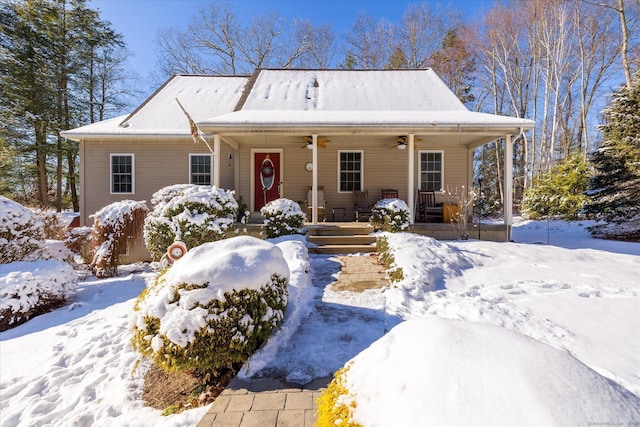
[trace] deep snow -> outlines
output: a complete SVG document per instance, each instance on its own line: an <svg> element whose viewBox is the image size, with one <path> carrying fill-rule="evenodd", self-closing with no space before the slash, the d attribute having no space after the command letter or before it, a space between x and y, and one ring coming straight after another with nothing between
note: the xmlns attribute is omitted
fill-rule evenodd
<svg viewBox="0 0 640 427"><path fill-rule="evenodd" d="M632 408L640 393L640 244L593 240L583 228L589 223L523 222L514 227L514 243L479 242L440 242L407 234L390 235L389 243L396 252L396 262L405 272L405 279L388 289L358 293L333 292L329 287L339 270L339 262L330 256L307 256L304 246L284 238L278 240L292 274L289 303L281 329L252 357L243 376L276 375L302 383L317 377L327 376L373 344L404 320L426 318L455 319L471 330L479 322L482 328L493 328L485 335L503 348L526 347L530 357L549 361L545 366L517 362L520 378L530 378L548 365L549 372L559 378L572 378L574 364L562 362L566 357L584 365L588 385L607 384L621 391L615 401L624 408ZM121 276L101 281L92 277L79 282L76 297L69 305L0 334L0 424L4 426L59 425L107 425L112 426L195 425L208 408L199 408L163 418L158 411L143 406L140 397L144 365L134 369L137 356L129 346L128 316L136 296L157 274L145 265L124 266ZM421 367L410 354L394 365L404 377L416 379L406 386L432 396L439 391L419 374ZM526 395L528 406L552 404L554 395L542 389ZM475 343L455 342L456 337L445 334L440 339L444 347L473 352ZM505 391L504 385L489 376L476 391L490 395ZM597 408L583 408L584 422L635 422L639 419L587 419ZM384 397L390 406L410 397L401 390L389 390ZM482 375L488 367L471 363L472 357L464 364L466 375ZM493 401L492 411L512 412L513 408L503 401ZM455 405L459 417L470 416L473 406ZM508 363L515 355L510 351L495 357ZM579 400L569 404L578 418L582 404ZM355 391L365 396L367 389Z"/></svg>

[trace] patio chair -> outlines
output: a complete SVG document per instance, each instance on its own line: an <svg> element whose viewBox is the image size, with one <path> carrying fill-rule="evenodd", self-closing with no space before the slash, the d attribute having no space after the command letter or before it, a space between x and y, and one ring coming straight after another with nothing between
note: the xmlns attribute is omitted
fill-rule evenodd
<svg viewBox="0 0 640 427"><path fill-rule="evenodd" d="M318 197L318 220L324 222L326 219L325 213L326 203L323 186L319 186L317 191ZM312 187L308 187L307 198L305 202L307 209L307 217L309 221L312 219L313 208L312 205Z"/></svg>
<svg viewBox="0 0 640 427"><path fill-rule="evenodd" d="M372 209L374 205L368 203L368 191L366 190L364 191L353 191L353 199L354 205L355 221L364 220L369 220L372 214Z"/></svg>
<svg viewBox="0 0 640 427"><path fill-rule="evenodd" d="M396 189L382 189L382 199L398 198L398 190Z"/></svg>
<svg viewBox="0 0 640 427"><path fill-rule="evenodd" d="M419 222L443 222L443 208L442 204L436 204L434 191L418 190L418 194L416 208L416 217Z"/></svg>

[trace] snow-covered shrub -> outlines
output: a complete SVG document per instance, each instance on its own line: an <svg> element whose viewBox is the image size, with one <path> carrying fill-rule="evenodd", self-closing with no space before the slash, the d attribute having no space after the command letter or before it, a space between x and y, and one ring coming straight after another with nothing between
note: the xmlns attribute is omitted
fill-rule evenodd
<svg viewBox="0 0 640 427"><path fill-rule="evenodd" d="M302 228L306 217L304 213L297 202L285 198L281 198L270 202L262 208L260 212L264 218L266 237L271 238L282 236L301 233Z"/></svg>
<svg viewBox="0 0 640 427"><path fill-rule="evenodd" d="M5 197L0 196L0 264L4 264L22 260L28 255L41 249L45 238L43 224L34 213L31 209L25 207Z"/></svg>
<svg viewBox="0 0 640 427"><path fill-rule="evenodd" d="M289 268L280 248L269 242L249 236L240 236L220 241L205 243L191 250L157 278L154 284L150 286L139 296L129 321L133 332L132 344L135 349L155 363L168 370L180 369L193 371L200 375L215 374L221 369L245 362L252 353L267 339L270 333L282 321L288 298Z"/></svg>
<svg viewBox="0 0 640 427"><path fill-rule="evenodd" d="M352 412L356 405L354 399L345 399L345 396L349 396L349 391L346 386L345 381L345 377L351 365L350 364L338 370L334 375L334 377L328 386L321 394L317 400L318 405L316 427L334 427L338 425L342 427L362 427L353 421Z"/></svg>
<svg viewBox="0 0 640 427"><path fill-rule="evenodd" d="M65 245L75 254L80 255L85 264L90 264L93 257L91 243L94 231L93 227L88 227L76 227L70 230L65 240Z"/></svg>
<svg viewBox="0 0 640 427"><path fill-rule="evenodd" d="M154 194L152 198L152 210L148 215L144 224L144 234L145 244L155 261L159 260L166 252L168 247L176 241L183 241L190 249L205 243L223 239L227 230L233 225L237 215L238 205L234 197L234 192L212 187L187 184L180 184L163 188Z"/></svg>
<svg viewBox="0 0 640 427"><path fill-rule="evenodd" d="M16 326L35 316L48 312L64 304L74 291L78 276L71 266L63 262L52 260L41 260L32 262L14 262L3 266L0 275L0 332Z"/></svg>
<svg viewBox="0 0 640 427"><path fill-rule="evenodd" d="M119 254L126 250L127 241L135 239L142 227L143 222L148 209L144 201L123 200L106 206L94 214L94 233L93 237L94 255L91 263L96 276L100 278L111 277L117 274Z"/></svg>
<svg viewBox="0 0 640 427"><path fill-rule="evenodd" d="M34 209L33 211L43 224L44 228L45 238L52 240L63 240L66 238L68 231L68 225L60 213L50 209Z"/></svg>
<svg viewBox="0 0 640 427"><path fill-rule="evenodd" d="M372 214L369 222L377 229L390 232L397 232L407 230L410 224L410 210L407 204L402 200L394 198L379 200L372 209Z"/></svg>

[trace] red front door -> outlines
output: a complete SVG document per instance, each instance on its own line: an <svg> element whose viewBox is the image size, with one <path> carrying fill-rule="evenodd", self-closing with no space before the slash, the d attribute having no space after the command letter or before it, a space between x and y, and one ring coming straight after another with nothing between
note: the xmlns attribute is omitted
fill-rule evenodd
<svg viewBox="0 0 640 427"><path fill-rule="evenodd" d="M254 190L254 207L257 212L266 204L273 200L280 198L280 153L254 153Z"/></svg>

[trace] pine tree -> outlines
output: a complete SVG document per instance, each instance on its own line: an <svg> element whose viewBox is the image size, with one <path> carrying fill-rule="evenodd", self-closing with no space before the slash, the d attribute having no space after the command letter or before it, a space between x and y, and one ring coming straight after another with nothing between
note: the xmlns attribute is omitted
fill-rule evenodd
<svg viewBox="0 0 640 427"><path fill-rule="evenodd" d="M552 168L550 172L535 179L532 187L525 191L521 206L523 214L532 219L539 219L545 217L557 217L567 220L574 220L578 218L586 199L584 193L587 188L589 173L589 166L582 153L576 152L563 161Z"/></svg>
<svg viewBox="0 0 640 427"><path fill-rule="evenodd" d="M592 155L591 161L597 172L590 180L588 190L589 201L584 211L604 221L609 225L592 227L593 236L640 241L640 71L635 73L630 86L623 85L613 96L611 104L605 111L606 123L600 127L604 137L603 145Z"/></svg>

